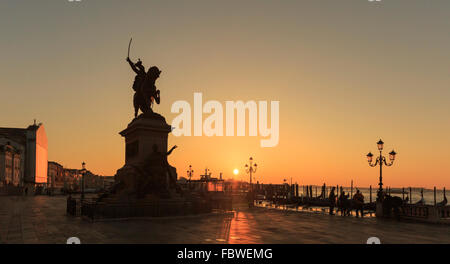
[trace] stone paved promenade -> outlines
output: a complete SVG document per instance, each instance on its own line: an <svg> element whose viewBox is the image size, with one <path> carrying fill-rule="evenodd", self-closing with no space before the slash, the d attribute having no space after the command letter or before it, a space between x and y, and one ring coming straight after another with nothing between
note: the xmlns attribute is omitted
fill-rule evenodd
<svg viewBox="0 0 450 264"><path fill-rule="evenodd" d="M373 218L358 219L356 218L281 211L260 208L238 211L233 215L214 215L181 219L136 220L92 223L65 215L66 198L62 196L53 197L41 196L34 197L0 197L0 243L51 243L64 244L69 237L79 237L82 243L364 243L370 237L375 236L380 238L383 243L450 243L450 227L410 223L401 223Z"/></svg>

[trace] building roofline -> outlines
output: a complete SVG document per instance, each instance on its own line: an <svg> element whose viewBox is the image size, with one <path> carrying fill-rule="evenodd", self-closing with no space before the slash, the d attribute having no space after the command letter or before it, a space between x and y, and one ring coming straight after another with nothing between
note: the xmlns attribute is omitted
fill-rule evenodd
<svg viewBox="0 0 450 264"><path fill-rule="evenodd" d="M48 163L51 163L57 165L61 167L64 167L62 165L57 162L52 161L48 161Z"/></svg>

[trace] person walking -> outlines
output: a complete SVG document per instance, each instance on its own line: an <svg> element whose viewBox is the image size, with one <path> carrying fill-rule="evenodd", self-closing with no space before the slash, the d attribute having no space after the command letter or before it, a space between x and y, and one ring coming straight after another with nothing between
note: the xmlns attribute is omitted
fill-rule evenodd
<svg viewBox="0 0 450 264"><path fill-rule="evenodd" d="M361 213L361 217L365 216L364 215L363 211L364 201L364 197L362 193L361 193L359 189L357 189L357 191L353 198L353 202L356 212L356 217L359 217L359 212Z"/></svg>
<svg viewBox="0 0 450 264"><path fill-rule="evenodd" d="M329 213L330 215L334 215L334 208L336 204L336 198L335 189L337 188L333 187L329 195L329 204L330 202Z"/></svg>

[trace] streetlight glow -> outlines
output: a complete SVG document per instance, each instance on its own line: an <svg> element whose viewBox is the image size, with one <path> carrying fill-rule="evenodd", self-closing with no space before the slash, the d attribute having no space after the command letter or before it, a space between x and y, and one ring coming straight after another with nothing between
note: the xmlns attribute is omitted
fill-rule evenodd
<svg viewBox="0 0 450 264"><path fill-rule="evenodd" d="M389 153L390 159L392 161L394 161L397 153L393 150L393 151Z"/></svg>
<svg viewBox="0 0 450 264"><path fill-rule="evenodd" d="M367 155L368 162L371 163L373 159L373 155L370 151Z"/></svg>
<svg viewBox="0 0 450 264"><path fill-rule="evenodd" d="M194 172L193 168L192 170L192 165L189 165L189 170L187 170L187 172L189 183L191 180L192 176Z"/></svg>
<svg viewBox="0 0 450 264"><path fill-rule="evenodd" d="M383 150L384 146L384 142L380 139L377 144L378 150L381 151Z"/></svg>

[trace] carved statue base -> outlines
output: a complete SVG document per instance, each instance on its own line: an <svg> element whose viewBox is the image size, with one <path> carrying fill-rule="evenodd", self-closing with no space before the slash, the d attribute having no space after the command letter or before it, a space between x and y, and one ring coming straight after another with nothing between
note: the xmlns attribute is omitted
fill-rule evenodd
<svg viewBox="0 0 450 264"><path fill-rule="evenodd" d="M171 127L166 122L164 117L154 112L148 112L136 118L120 133L125 139L125 164L123 168L119 169L116 175L116 182L118 185L115 190L117 195L135 196L140 199L148 195L157 196L161 198L169 198L176 190L176 182L177 178L176 169L168 164L167 157L167 151L168 135L171 131Z"/></svg>
<svg viewBox="0 0 450 264"><path fill-rule="evenodd" d="M95 212L96 217L107 218L115 218L161 216L183 215L198 212L203 205L198 205L204 202L197 200L187 199L181 194L181 190L176 184L177 176L176 169L168 164L167 157L172 151L167 152L168 135L171 131L171 127L166 122L164 116L152 112L143 114L136 118L120 133L125 139L125 165L116 172L115 183L109 194L105 194L98 199Z"/></svg>

